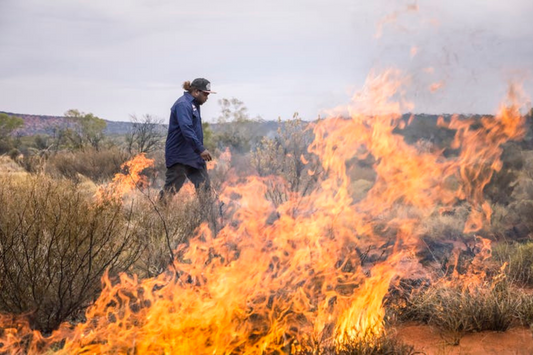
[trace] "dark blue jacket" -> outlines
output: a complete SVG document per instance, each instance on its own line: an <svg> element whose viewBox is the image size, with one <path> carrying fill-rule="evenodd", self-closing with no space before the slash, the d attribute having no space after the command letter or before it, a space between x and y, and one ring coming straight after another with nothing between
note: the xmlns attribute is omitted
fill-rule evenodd
<svg viewBox="0 0 533 355"><path fill-rule="evenodd" d="M202 168L206 166L205 162L200 155L205 149L203 145L203 138L202 123L200 113L200 106L194 101L194 97L186 91L174 104L171 109L170 119L165 151L166 166L170 167L178 162L196 168Z"/></svg>

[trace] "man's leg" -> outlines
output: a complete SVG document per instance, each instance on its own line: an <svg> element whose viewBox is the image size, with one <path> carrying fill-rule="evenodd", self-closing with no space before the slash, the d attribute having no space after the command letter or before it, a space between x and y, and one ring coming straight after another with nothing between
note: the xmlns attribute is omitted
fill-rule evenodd
<svg viewBox="0 0 533 355"><path fill-rule="evenodd" d="M211 189L209 176L206 167L199 169L190 167L188 170L187 175L190 181L194 184L201 208L205 216L207 216L208 212L211 208L214 200L213 195Z"/></svg>
<svg viewBox="0 0 533 355"><path fill-rule="evenodd" d="M180 190L184 183L187 175L187 166L178 163L166 169L166 175L165 184L163 188L160 192L160 200L165 200L175 194Z"/></svg>
<svg viewBox="0 0 533 355"><path fill-rule="evenodd" d="M187 172L187 176L194 185L197 193L210 191L210 181L206 166L200 169L188 167Z"/></svg>

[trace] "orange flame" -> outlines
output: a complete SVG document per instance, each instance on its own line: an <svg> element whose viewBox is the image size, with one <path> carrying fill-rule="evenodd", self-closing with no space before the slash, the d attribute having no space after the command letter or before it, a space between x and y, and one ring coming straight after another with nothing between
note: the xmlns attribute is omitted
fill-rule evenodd
<svg viewBox="0 0 533 355"><path fill-rule="evenodd" d="M114 200L120 200L128 193L140 186L149 186L146 177L141 174L143 170L154 165L154 160L146 158L144 153L142 153L121 165L121 169L126 172L116 174L111 183L99 188L96 193L96 197L98 201L109 199Z"/></svg>
<svg viewBox="0 0 533 355"><path fill-rule="evenodd" d="M443 87L444 87L444 82L442 81L438 81L440 82L432 83L429 87L430 92L434 93L439 90Z"/></svg>

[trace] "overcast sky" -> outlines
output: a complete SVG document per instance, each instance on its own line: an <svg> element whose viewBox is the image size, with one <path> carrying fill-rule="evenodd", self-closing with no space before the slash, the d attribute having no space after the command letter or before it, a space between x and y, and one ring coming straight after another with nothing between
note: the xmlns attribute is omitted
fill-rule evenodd
<svg viewBox="0 0 533 355"><path fill-rule="evenodd" d="M217 91L202 108L204 120L214 122L219 112L218 99L235 97L245 102L251 116L260 116L268 120L291 118L295 111L308 121L334 107L348 103L353 93L361 88L369 71L397 67L413 77L409 93L416 112L439 113L493 113L504 96L508 80L522 80L527 94L533 93L533 0L429 0L425 1L375 0L268 0L260 1L212 0L198 1L166 0L0 0L0 111L33 114L60 115L73 108L110 120L127 121L130 115L150 114L167 121L170 107L182 93L181 83L203 76L212 82L212 89ZM428 88L436 82L442 86L433 93Z"/></svg>

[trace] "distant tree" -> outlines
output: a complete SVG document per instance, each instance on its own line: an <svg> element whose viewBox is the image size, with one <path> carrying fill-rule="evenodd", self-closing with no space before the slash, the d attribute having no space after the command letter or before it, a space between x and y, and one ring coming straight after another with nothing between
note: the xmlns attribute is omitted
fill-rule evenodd
<svg viewBox="0 0 533 355"><path fill-rule="evenodd" d="M214 136L213 130L211 128L208 122L203 122L202 125L203 132L204 138L204 147L210 151L214 151L216 147L215 145Z"/></svg>
<svg viewBox="0 0 533 355"><path fill-rule="evenodd" d="M4 113L0 113L0 154L10 151L13 147L12 139L11 134L17 129L24 125L24 120L20 118L15 116L11 116Z"/></svg>
<svg viewBox="0 0 533 355"><path fill-rule="evenodd" d="M24 125L24 121L23 119L16 116L11 116L4 113L0 113L0 138L5 138L11 135L12 132L17 129L23 126Z"/></svg>
<svg viewBox="0 0 533 355"><path fill-rule="evenodd" d="M41 135L39 134L34 136L33 140L35 148L39 150L40 151L47 150L50 146L50 137L46 135Z"/></svg>
<svg viewBox="0 0 533 355"><path fill-rule="evenodd" d="M218 123L237 122L246 122L250 120L247 107L245 106L243 102L235 98L230 99L224 98L218 101L221 109L221 112L218 118Z"/></svg>
<svg viewBox="0 0 533 355"><path fill-rule="evenodd" d="M154 117L148 114L146 114L139 118L134 115L129 116L132 123L132 131L126 135L126 141L129 153L147 153L159 148L162 144L165 133L162 120Z"/></svg>
<svg viewBox="0 0 533 355"><path fill-rule="evenodd" d="M250 118L248 111L243 102L235 98L229 99L224 98L218 101L221 109L221 112L217 120L220 126L219 132L216 133L215 139L219 148L231 147L231 149L242 153L250 151L253 141L257 138L253 130L254 122L262 121L261 117Z"/></svg>
<svg viewBox="0 0 533 355"><path fill-rule="evenodd" d="M52 131L51 138L51 142L50 146L52 150L57 152L58 151L62 148L69 145L69 140L67 136L67 133L68 129L64 127L55 126Z"/></svg>
<svg viewBox="0 0 533 355"><path fill-rule="evenodd" d="M72 143L73 147L81 149L88 145L93 147L98 150L100 144L104 138L104 134L103 132L107 125L107 123L102 119L90 113L86 113L73 109L71 109L64 114L70 120L76 124L76 128L66 130L65 134L68 140Z"/></svg>

